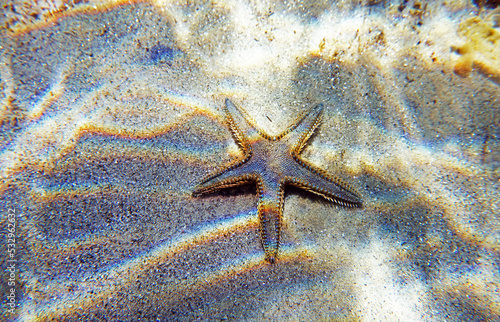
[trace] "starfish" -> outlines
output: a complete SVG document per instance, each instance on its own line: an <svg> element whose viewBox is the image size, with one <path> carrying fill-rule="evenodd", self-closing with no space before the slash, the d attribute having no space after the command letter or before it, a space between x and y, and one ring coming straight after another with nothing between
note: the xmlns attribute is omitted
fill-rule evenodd
<svg viewBox="0 0 500 322"><path fill-rule="evenodd" d="M300 117L282 133L276 136L270 136L256 126L254 121L241 109L236 106L227 98L225 106L226 122L243 153L243 158L234 161L227 165L216 170L207 176L197 185L192 193L194 197L215 192L222 189L252 183L256 183L259 196L258 207L258 213L262 246L265 254L265 258L269 263L274 263L279 252L281 230L283 221L282 216L284 204L284 188L288 185L294 186L316 194L335 204L345 207L362 207L362 200L354 189L340 179L330 175L323 170L316 167L301 158L300 154L321 122L323 104L319 104Z"/></svg>

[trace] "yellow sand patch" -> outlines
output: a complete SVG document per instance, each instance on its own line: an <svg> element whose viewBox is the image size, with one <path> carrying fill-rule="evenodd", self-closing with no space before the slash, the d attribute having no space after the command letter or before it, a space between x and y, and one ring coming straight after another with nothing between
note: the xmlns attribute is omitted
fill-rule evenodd
<svg viewBox="0 0 500 322"><path fill-rule="evenodd" d="M467 77L473 67L479 68L481 72L497 81L500 81L500 31L495 28L491 18L500 14L500 10L496 9L486 16L484 20L479 17L473 17L466 20L459 25L458 32L460 36L467 38L467 42L462 46L458 48L458 53L462 55L455 66L455 73L463 77Z"/></svg>

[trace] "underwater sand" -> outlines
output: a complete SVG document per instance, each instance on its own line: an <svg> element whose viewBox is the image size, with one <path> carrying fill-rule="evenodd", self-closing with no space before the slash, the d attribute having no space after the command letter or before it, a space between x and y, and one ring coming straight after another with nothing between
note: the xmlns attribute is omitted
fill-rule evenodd
<svg viewBox="0 0 500 322"><path fill-rule="evenodd" d="M1 261L1 318L14 321L83 320L164 321L168 320L409 321L495 321L500 319L500 96L499 29L488 5L480 10L471 2L366 1L360 4L317 2L214 1L205 3L156 1L58 3L11 1L0 19L1 229L8 232L15 217L15 242L2 240L0 247ZM242 155L224 121L223 105L226 97L246 111L264 131L274 136L288 127L296 117L318 103L324 103L324 120L302 155L306 160L351 184L363 196L363 209L344 209L298 189L287 189L284 212L283 242L277 264L266 263L260 243L256 207L258 198L253 187L236 188L204 197L192 198L191 191L204 175ZM15 267L15 286L9 285L11 264ZM11 293L15 294L15 311L9 306Z"/></svg>

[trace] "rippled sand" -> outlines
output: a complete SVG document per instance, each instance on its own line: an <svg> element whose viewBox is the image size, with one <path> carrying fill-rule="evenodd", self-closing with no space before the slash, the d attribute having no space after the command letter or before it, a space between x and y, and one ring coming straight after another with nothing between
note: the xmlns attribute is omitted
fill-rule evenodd
<svg viewBox="0 0 500 322"><path fill-rule="evenodd" d="M482 11L467 1L426 3L370 1L357 6L349 2L284 3L215 1L202 4L187 2L84 2L77 4L12 2L0 21L1 192L2 227L9 228L9 213L15 212L15 244L2 240L0 254L15 253L15 261L2 254L2 294L12 294L8 266L15 264L16 311L11 313L7 295L0 299L4 318L15 320L259 320L344 320L425 321L497 320L500 315L500 186L500 78L498 18L487 5ZM222 108L225 97L240 105L268 134L276 135L314 104L324 103L324 120L303 155L309 162L350 183L363 195L363 209L342 209L300 190L287 189L284 214L284 244L277 264L267 264L260 245L254 187L234 189L202 198L191 197L192 186L213 169L241 155L225 123Z"/></svg>

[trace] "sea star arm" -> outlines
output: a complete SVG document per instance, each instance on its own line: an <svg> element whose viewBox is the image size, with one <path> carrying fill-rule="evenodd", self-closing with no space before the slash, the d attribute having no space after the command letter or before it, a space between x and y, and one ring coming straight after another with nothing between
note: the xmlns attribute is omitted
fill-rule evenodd
<svg viewBox="0 0 500 322"><path fill-rule="evenodd" d="M236 106L228 99L226 99L225 102L226 122L230 128L230 129L238 144L241 148L245 154L251 153L251 147L247 139L253 132L257 132L260 134L261 131L257 129L254 125L253 121L244 111L240 109Z"/></svg>
<svg viewBox="0 0 500 322"><path fill-rule="evenodd" d="M325 171L314 166L297 156L293 157L298 162L294 170L288 172L288 174L285 178L286 183L316 194L332 202L345 207L362 207L362 200L354 188L342 180L329 174Z"/></svg>
<svg viewBox="0 0 500 322"><path fill-rule="evenodd" d="M298 154L302 150L307 141L321 122L323 105L322 103L316 105L310 110L300 116L283 132L275 139L285 138L289 142L293 142L296 146L293 147L293 149L298 149Z"/></svg>
<svg viewBox="0 0 500 322"><path fill-rule="evenodd" d="M226 100L225 108L226 122L234 138L244 153L243 159L234 161L228 165L223 166L217 169L204 178L202 180L195 188L192 194L194 196L211 193L221 189L232 187L255 181L255 177L252 175L247 175L240 166L247 162L252 157L252 149L247 139L248 133L255 129L247 120L239 109L227 99ZM240 130L241 127L244 131Z"/></svg>
<svg viewBox="0 0 500 322"><path fill-rule="evenodd" d="M282 223L282 217L284 202L284 182L274 183L267 184L265 180L259 179L257 181L257 186L259 195L258 210L262 246L264 250L266 260L271 263L274 263L277 256L280 245L280 239Z"/></svg>
<svg viewBox="0 0 500 322"><path fill-rule="evenodd" d="M216 176L210 180L202 182L195 187L192 193L194 197L212 193L222 189L238 186L255 182L257 179L255 175L249 174L236 175L226 172L219 176Z"/></svg>

